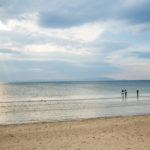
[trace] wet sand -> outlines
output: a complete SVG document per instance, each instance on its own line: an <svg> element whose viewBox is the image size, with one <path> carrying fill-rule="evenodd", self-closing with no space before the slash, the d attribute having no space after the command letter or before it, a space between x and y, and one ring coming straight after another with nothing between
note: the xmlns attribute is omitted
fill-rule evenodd
<svg viewBox="0 0 150 150"><path fill-rule="evenodd" d="M132 150L150 150L150 115L144 115L142 116L116 117L112 118L104 118L92 119L77 121L60 122L52 123L38 123L30 124L12 125L8 125L0 126L0 150Z"/></svg>

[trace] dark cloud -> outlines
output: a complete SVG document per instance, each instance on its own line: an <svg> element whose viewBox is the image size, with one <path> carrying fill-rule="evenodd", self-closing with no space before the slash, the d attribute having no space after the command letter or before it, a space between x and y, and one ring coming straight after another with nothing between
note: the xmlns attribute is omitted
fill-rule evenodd
<svg viewBox="0 0 150 150"><path fill-rule="evenodd" d="M146 51L148 52L132 52L132 54L130 55L138 57L139 58L145 58L149 59L150 57L150 51Z"/></svg>
<svg viewBox="0 0 150 150"><path fill-rule="evenodd" d="M19 54L20 52L14 50L8 49L0 49L0 53L4 53L13 54Z"/></svg>
<svg viewBox="0 0 150 150"><path fill-rule="evenodd" d="M90 0L81 0L83 1L77 0L78 1L70 0L31 0L33 1L28 0L24 1L25 0L11 0L3 1L5 0L0 0L0 19L2 20L6 20L10 18L16 18L21 19L23 14L29 13L27 14L37 13L39 14L39 18L38 22L40 26L44 27L55 28L66 28L79 25L86 23L99 21L116 20L123 20L129 23L134 24L149 23L150 21L150 1L148 0L138 1L133 1L125 0L127 1L117 0L114 1L110 0L100 0L96 1Z"/></svg>
<svg viewBox="0 0 150 150"><path fill-rule="evenodd" d="M116 11L115 8L115 6L116 2L113 2L109 0L101 1L96 1L93 3L94 2L90 0L86 1L85 0L81 2L73 2L71 5L70 2L64 1L61 6L57 9L52 11L44 11L40 12L39 19L39 24L44 27L61 28L65 28L83 24L86 23L92 22L101 21L107 20L114 16L115 16L112 12L112 11ZM119 5L120 2L117 0ZM66 2L68 3L65 3Z"/></svg>
<svg viewBox="0 0 150 150"><path fill-rule="evenodd" d="M139 3L138 5L138 3L134 5L133 6L128 8L127 10L123 12L121 16L127 20L134 24L143 23L149 23L150 21L150 14L149 16L150 12L150 6L149 8L150 4L150 1L146 1L145 3L143 0L143 3Z"/></svg>
<svg viewBox="0 0 150 150"><path fill-rule="evenodd" d="M127 42L113 41L102 41L98 40L93 43L92 44L93 48L95 48L103 52L104 54L105 52L108 53L109 52L120 51L124 50L130 47L131 45L131 44Z"/></svg>
<svg viewBox="0 0 150 150"><path fill-rule="evenodd" d="M62 7L52 11L45 11L40 13L39 22L40 25L44 27L59 28L65 28L83 24L86 23L99 21L116 20L122 20L132 24L149 23L150 21L150 6L149 8L150 2L148 1L143 1L143 3L139 2L140 3L136 2L132 5L127 3L127 1L116 0L116 1L109 0L101 1L103 0L95 1L93 4L93 1L89 0L78 4L76 7L72 7L72 5L64 4Z"/></svg>
<svg viewBox="0 0 150 150"><path fill-rule="evenodd" d="M63 15L65 14L58 14L51 12L43 12L45 13L40 13L40 18L39 22L40 26L46 27L57 28L66 28L68 27L77 25L82 24L84 20L83 21L79 20L79 18L70 17L69 14Z"/></svg>

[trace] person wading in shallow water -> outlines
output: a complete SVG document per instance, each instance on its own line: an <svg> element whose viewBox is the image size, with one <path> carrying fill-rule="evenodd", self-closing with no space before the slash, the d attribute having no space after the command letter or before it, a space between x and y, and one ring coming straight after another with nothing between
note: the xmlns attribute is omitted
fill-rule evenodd
<svg viewBox="0 0 150 150"><path fill-rule="evenodd" d="M124 99L124 90L122 90L121 93L122 99Z"/></svg>
<svg viewBox="0 0 150 150"><path fill-rule="evenodd" d="M137 95L137 100L139 97L139 90L136 91Z"/></svg>
<svg viewBox="0 0 150 150"><path fill-rule="evenodd" d="M124 93L125 95L125 100L127 97L127 90L125 89Z"/></svg>

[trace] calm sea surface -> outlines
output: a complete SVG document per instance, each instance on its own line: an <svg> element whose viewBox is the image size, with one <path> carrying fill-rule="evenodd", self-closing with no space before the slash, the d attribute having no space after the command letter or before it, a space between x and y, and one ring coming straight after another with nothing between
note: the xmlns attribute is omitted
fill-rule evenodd
<svg viewBox="0 0 150 150"><path fill-rule="evenodd" d="M71 120L77 119L94 118L98 117L121 116L127 115L146 114L150 114L150 81L100 81L98 82L27 82L5 83L0 83L0 124L14 124L18 123L41 122ZM121 97L121 90L126 88L127 92L127 98L125 99ZM139 91L140 98L137 100L136 94L137 88Z"/></svg>

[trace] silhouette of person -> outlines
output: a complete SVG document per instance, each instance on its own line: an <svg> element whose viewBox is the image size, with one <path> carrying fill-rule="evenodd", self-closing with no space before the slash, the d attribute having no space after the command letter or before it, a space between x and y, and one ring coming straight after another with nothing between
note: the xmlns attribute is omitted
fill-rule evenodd
<svg viewBox="0 0 150 150"><path fill-rule="evenodd" d="M125 100L127 97L127 90L125 89L124 95L125 93Z"/></svg>
<svg viewBox="0 0 150 150"><path fill-rule="evenodd" d="M137 98L139 98L139 90L136 91L137 95Z"/></svg>
<svg viewBox="0 0 150 150"><path fill-rule="evenodd" d="M124 90L122 88L121 94L123 100L124 97Z"/></svg>

